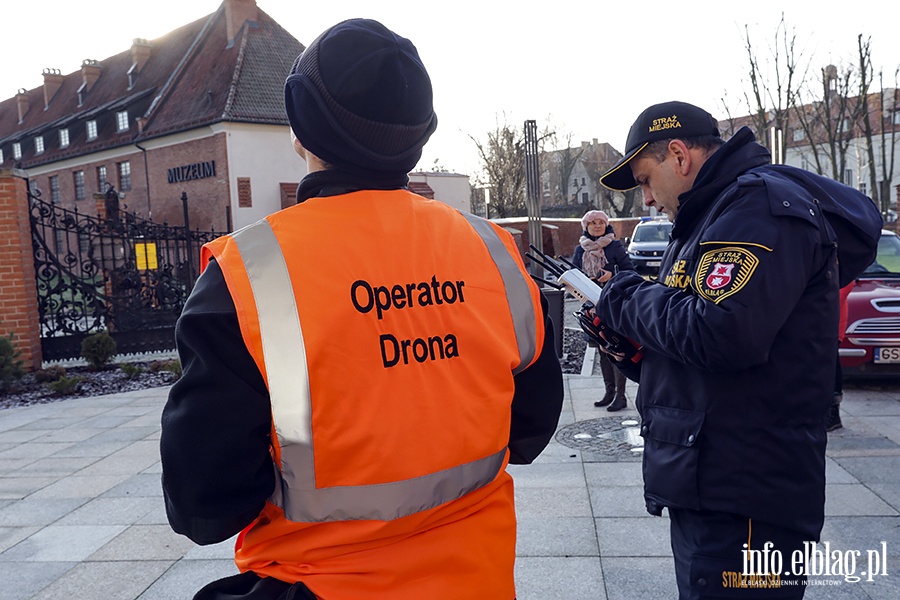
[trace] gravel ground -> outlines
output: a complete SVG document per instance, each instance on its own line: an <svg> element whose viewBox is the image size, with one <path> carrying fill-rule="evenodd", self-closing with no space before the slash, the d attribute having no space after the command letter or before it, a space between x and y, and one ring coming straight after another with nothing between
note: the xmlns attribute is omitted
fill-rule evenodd
<svg viewBox="0 0 900 600"><path fill-rule="evenodd" d="M97 371L84 366L66 367L64 376L71 379L80 378L79 382L72 384L73 390L66 393L58 393L53 390L50 383L41 383L35 373L28 374L19 381L11 385L8 390L0 390L0 409L11 408L58 401L66 399L124 392L169 385L178 378L174 372L158 368L165 363L153 362L136 362L127 364L134 365L131 373L126 373L120 365L111 365Z"/></svg>
<svg viewBox="0 0 900 600"><path fill-rule="evenodd" d="M580 330L564 329L563 334L563 355L560 360L563 372L570 374L580 374L582 369L582 365L586 348L586 343L583 335Z"/></svg>
<svg viewBox="0 0 900 600"><path fill-rule="evenodd" d="M50 383L39 382L37 374L31 373L5 390L0 390L0 409L11 408L58 401L73 398L125 392L170 385L178 378L172 371L159 369L160 361L127 363L140 369L136 372L126 373L119 364L110 365L100 370L96 370L83 366L66 367L65 376L69 378L81 378L72 392L60 393L53 390ZM580 374L586 346L581 331L565 328L563 332L563 355L560 360L563 372L571 374Z"/></svg>

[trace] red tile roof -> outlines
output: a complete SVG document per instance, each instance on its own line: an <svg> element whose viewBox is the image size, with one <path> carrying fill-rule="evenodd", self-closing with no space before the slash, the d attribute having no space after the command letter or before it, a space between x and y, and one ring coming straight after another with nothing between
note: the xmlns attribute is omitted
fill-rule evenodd
<svg viewBox="0 0 900 600"><path fill-rule="evenodd" d="M259 9L257 22L247 21L229 45L223 4L216 12L151 41L150 57L129 88L128 70L133 63L130 49L98 62L103 72L78 105L78 90L83 83L81 70L67 74L45 111L43 86L26 91L30 109L19 124L16 96L0 102L0 147L3 151L3 166L10 167L15 163L27 168L219 122L230 121L287 125L283 102L283 82L295 58L303 49L303 45L263 11ZM116 113L126 109L129 117L129 130L117 132ZM86 123L96 119L98 134L95 140L86 140ZM60 148L58 130L68 127L70 143L67 148ZM45 152L36 155L33 139L44 134ZM14 161L12 150L13 142L21 143L23 157ZM143 132L138 131L136 118L146 119Z"/></svg>

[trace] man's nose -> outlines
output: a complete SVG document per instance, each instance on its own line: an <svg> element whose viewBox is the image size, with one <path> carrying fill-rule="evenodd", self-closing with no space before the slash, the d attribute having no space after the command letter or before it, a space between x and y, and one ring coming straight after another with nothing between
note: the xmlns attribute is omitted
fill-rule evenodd
<svg viewBox="0 0 900 600"><path fill-rule="evenodd" d="M643 204L648 207L651 207L655 201L649 189L642 188L643 200Z"/></svg>

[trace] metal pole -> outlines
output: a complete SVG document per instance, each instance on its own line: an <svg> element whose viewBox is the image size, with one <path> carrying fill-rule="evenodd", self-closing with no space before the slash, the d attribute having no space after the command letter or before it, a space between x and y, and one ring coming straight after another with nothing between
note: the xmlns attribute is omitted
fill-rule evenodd
<svg viewBox="0 0 900 600"><path fill-rule="evenodd" d="M526 120L524 125L525 141L526 199L528 222L529 241L539 252L543 252L540 198L539 192L540 188L540 176L538 162L537 129L535 120ZM543 268L535 262L531 262L530 269L532 275L543 278Z"/></svg>
<svg viewBox="0 0 900 600"><path fill-rule="evenodd" d="M193 257L191 234L189 222L188 199L186 192L183 191L180 198L183 205L183 212L187 261L188 265L188 272L190 279L188 283L193 284L195 277L195 267Z"/></svg>

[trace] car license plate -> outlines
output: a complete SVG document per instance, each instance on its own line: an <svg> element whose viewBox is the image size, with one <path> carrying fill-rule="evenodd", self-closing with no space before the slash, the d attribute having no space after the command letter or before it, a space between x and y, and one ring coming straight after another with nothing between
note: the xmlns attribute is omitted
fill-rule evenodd
<svg viewBox="0 0 900 600"><path fill-rule="evenodd" d="M887 347L883 348L874 348L874 363L900 363L900 347Z"/></svg>
<svg viewBox="0 0 900 600"><path fill-rule="evenodd" d="M649 261L646 263L648 267L659 267L661 262L662 261Z"/></svg>

